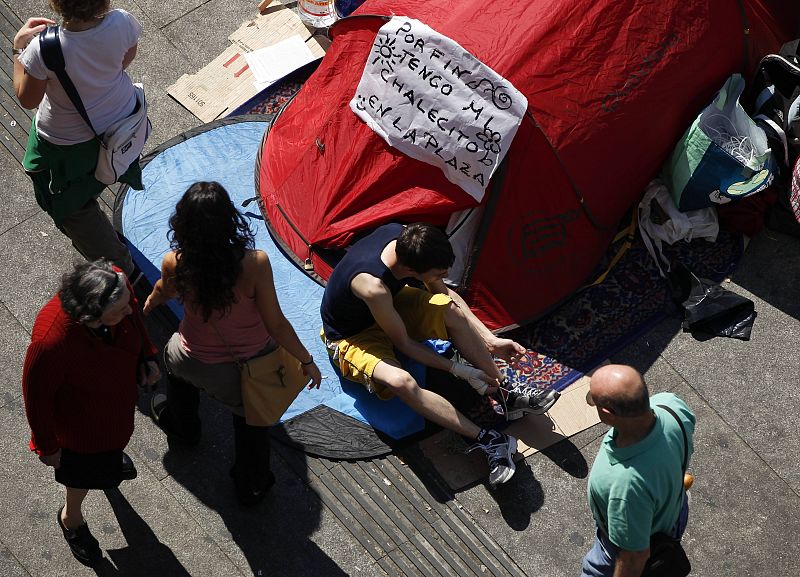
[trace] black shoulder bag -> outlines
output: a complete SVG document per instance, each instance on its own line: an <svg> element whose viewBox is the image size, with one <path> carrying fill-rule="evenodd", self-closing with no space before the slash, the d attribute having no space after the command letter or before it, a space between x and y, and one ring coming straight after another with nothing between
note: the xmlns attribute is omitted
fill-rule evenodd
<svg viewBox="0 0 800 577"><path fill-rule="evenodd" d="M642 577L686 577L691 571L691 564L679 540L666 533L659 532L651 536L650 549L650 556L642 573ZM672 415L678 423L682 432L684 444L684 455L681 474L685 475L687 469L688 453L688 440L685 428L679 417L670 407L663 405L657 405ZM680 491L681 504L683 501L684 491ZM683 477L680 482L683 484Z"/></svg>

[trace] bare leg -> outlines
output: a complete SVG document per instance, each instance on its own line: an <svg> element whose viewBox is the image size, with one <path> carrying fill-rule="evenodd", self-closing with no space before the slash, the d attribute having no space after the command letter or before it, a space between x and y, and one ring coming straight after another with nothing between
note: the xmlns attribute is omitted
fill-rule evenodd
<svg viewBox="0 0 800 577"><path fill-rule="evenodd" d="M481 429L462 414L448 401L439 395L421 388L419 386L410 374L401 368L392 360L380 361L373 371L373 380L388 387L411 408L425 418L441 426L471 439L476 439Z"/></svg>
<svg viewBox="0 0 800 577"><path fill-rule="evenodd" d="M88 493L88 489L79 489L66 487L66 504L62 512L61 517L62 522L66 528L72 530L82 525L85 521L81 509L82 503Z"/></svg>
<svg viewBox="0 0 800 577"><path fill-rule="evenodd" d="M447 330L452 342L464 358L474 366L482 370L489 376L493 378L501 378L501 374L482 338L478 334L472 326L457 304L451 303L445 313L444 319Z"/></svg>

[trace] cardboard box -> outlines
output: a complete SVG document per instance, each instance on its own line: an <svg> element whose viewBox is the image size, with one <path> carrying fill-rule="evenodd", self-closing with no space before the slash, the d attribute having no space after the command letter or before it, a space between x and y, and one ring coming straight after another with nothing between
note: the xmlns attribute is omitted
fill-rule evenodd
<svg viewBox="0 0 800 577"><path fill-rule="evenodd" d="M322 58L328 46L325 37L312 36L311 30L305 26L294 11L277 0L273 0L260 16L245 23L229 37L231 44L224 52L195 74L185 74L167 90L168 94L185 107L203 122L209 122L228 114L256 95L257 91L253 84L254 79L243 54L269 46L294 35L300 35L315 56Z"/></svg>
<svg viewBox="0 0 800 577"><path fill-rule="evenodd" d="M560 441L578 433L600 422L596 409L586 403L586 393L589 388L589 376L584 376L563 391L561 397L548 413L540 416L528 415L510 424L505 432L516 437L518 441L518 451L514 460L519 461ZM460 436L448 430L443 430L418 443L422 452L450 488L457 491L469 485L487 479L489 472L485 455L480 451L465 453L468 446Z"/></svg>

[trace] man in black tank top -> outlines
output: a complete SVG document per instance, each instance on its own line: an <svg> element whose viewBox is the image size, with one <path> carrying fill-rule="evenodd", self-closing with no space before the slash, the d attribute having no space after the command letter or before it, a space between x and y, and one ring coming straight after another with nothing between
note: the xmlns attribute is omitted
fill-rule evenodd
<svg viewBox="0 0 800 577"><path fill-rule="evenodd" d="M447 371L466 381L481 394L497 392L502 376L492 357L513 361L526 350L515 341L497 337L475 316L460 296L442 282L454 260L454 253L447 237L439 228L417 222L406 227L399 224L384 225L354 244L331 274L322 299L323 336L329 351L345 378L361 383L381 398L399 397L413 409L427 419L475 441L470 450L478 448L486 452L490 467L490 484L507 482L515 472L512 456L516 450L517 440L498 431L481 429L453 407L451 403L436 393L422 389L396 358L395 348L425 366ZM559 397L552 391L528 393L523 402L512 405L521 412L544 413ZM431 337L450 340L468 364L452 361L439 355L420 342Z"/></svg>

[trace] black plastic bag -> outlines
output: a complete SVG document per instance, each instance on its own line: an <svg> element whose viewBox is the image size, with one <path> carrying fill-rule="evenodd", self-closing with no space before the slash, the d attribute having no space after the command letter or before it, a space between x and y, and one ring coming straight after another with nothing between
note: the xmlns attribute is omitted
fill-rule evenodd
<svg viewBox="0 0 800 577"><path fill-rule="evenodd" d="M691 332L693 336L699 340L706 340L716 336L723 336L749 341L753 325L757 314L754 310L754 303L747 298L727 290L710 280L698 277L683 265L679 263L673 266L669 277L673 299L681 305L685 312L683 326L684 332Z"/></svg>

